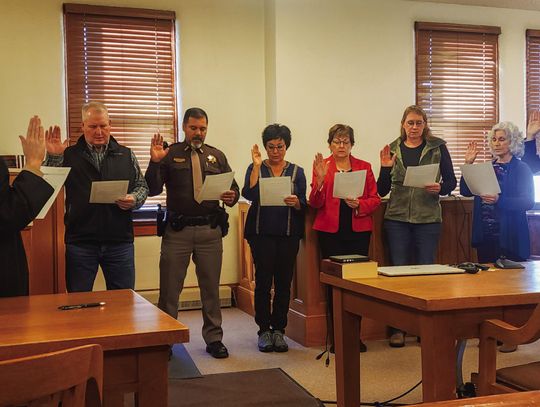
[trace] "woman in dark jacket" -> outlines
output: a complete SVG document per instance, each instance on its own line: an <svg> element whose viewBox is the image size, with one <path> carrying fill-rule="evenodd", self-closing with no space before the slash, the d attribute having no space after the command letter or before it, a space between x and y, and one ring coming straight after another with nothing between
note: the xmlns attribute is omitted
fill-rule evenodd
<svg viewBox="0 0 540 407"><path fill-rule="evenodd" d="M29 294L28 269L27 260L20 232L36 217L54 191L53 187L44 180L40 169L45 153L44 131L39 118L35 115L30 121L26 138L20 136L22 146L26 161L26 165L10 186L8 169L4 161L0 158L0 297L20 296Z"/></svg>
<svg viewBox="0 0 540 407"><path fill-rule="evenodd" d="M290 289L299 243L304 231L304 221L306 202L306 179L302 168L285 160L285 154L291 143L291 134L287 126L272 124L265 128L262 135L262 141L269 159L263 160L257 144L252 147L252 163L247 169L242 195L251 202L246 221L244 235L250 245L255 265L255 321L259 327L258 336L258 347L261 352L287 352L288 346L284 337L290 298ZM260 202L260 178L291 177L291 193L283 199L283 206L262 206ZM272 283L274 287L274 295L271 303L271 293Z"/></svg>
<svg viewBox="0 0 540 407"><path fill-rule="evenodd" d="M530 245L526 211L532 208L534 204L534 189L532 173L528 166L519 159L523 154L524 150L523 138L517 126L510 122L502 122L495 125L488 134L488 142L494 157L493 166L502 193L496 195L483 195L474 197L472 244L477 250L479 262L494 262L502 255L512 260L519 261L526 260L530 254ZM465 155L465 164L473 163L479 151L475 142L471 142ZM462 195L467 196L473 195L462 176L460 183L460 191Z"/></svg>

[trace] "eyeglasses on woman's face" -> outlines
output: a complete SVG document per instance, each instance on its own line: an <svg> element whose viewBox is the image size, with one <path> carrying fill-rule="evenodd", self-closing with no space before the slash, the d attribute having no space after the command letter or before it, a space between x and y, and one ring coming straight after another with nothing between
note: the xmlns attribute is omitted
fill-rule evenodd
<svg viewBox="0 0 540 407"><path fill-rule="evenodd" d="M286 145L281 143L276 145L269 143L265 146L268 151L272 151L276 150L280 152L285 150L286 146L284 146Z"/></svg>
<svg viewBox="0 0 540 407"><path fill-rule="evenodd" d="M349 139L333 139L332 142L335 146L339 146L343 145L345 147L349 146L351 143Z"/></svg>
<svg viewBox="0 0 540 407"><path fill-rule="evenodd" d="M417 127L421 127L425 125L425 122L422 120L410 120L405 122L406 126L410 127L411 128L415 126Z"/></svg>

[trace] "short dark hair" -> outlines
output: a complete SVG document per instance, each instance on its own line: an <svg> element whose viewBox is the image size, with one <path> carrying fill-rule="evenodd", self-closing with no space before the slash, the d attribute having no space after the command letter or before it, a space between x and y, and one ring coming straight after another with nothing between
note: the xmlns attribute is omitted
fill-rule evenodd
<svg viewBox="0 0 540 407"><path fill-rule="evenodd" d="M351 146L353 146L355 141L354 140L354 130L350 126L342 124L336 124L329 129L328 141L327 139L329 146L334 138L334 137L339 136L348 136L351 144Z"/></svg>
<svg viewBox="0 0 540 407"><path fill-rule="evenodd" d="M279 124L271 124L264 129L262 133L262 138L263 146L266 148L267 143L272 140L278 139L282 139L285 143L287 150L291 143L291 134L290 130L287 126Z"/></svg>
<svg viewBox="0 0 540 407"><path fill-rule="evenodd" d="M191 117L198 119L205 118L208 125L208 117L206 113L203 109L195 107L186 110L183 119L183 124L186 124L189 120L190 116Z"/></svg>

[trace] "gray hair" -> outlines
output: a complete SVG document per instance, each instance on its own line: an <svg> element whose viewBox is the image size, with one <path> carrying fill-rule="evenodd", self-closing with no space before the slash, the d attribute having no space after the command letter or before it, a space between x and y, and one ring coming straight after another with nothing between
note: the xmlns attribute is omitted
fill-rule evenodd
<svg viewBox="0 0 540 407"><path fill-rule="evenodd" d="M497 130L503 130L508 138L510 143L509 148L512 155L518 158L522 157L524 153L524 141L522 133L519 129L514 123L510 122L500 122L493 126L491 130L488 132L487 137L488 144L491 150L491 139Z"/></svg>
<svg viewBox="0 0 540 407"><path fill-rule="evenodd" d="M83 105L81 110L83 123L86 119L86 115L89 110L94 110L98 112L103 112L108 115L108 110L104 103L97 101L89 101Z"/></svg>

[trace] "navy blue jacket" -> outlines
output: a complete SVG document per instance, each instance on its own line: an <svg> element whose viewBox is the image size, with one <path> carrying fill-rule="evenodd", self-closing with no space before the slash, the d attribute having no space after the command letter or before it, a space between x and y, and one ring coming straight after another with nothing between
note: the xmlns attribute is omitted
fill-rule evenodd
<svg viewBox="0 0 540 407"><path fill-rule="evenodd" d="M282 176L291 176L293 188L292 193L297 196L301 205L301 210L285 206L260 206L259 187L259 182L252 188L249 187L251 174L253 167L251 163L246 172L245 182L241 195L252 202L247 215L244 232L246 239L254 235L293 236L302 237L304 232L304 226L305 208L307 207L306 194L306 180L304 172L302 168L294 164L287 162L283 172ZM271 170L264 162L260 169L260 173L259 177L266 178L274 176Z"/></svg>
<svg viewBox="0 0 540 407"><path fill-rule="evenodd" d="M500 222L500 239L499 243L501 248L517 255L523 259L527 259L530 254L530 246L529 233L526 212L534 206L534 189L532 173L528 165L514 157L509 163L507 177L496 204ZM484 241L481 213L481 200L480 196L474 196L474 203L472 237L472 246L477 247ZM473 196L463 177L460 181L460 193L464 196Z"/></svg>
<svg viewBox="0 0 540 407"><path fill-rule="evenodd" d="M525 146L524 156L522 157L522 161L529 165L530 168L533 173L536 173L540 171L540 158L537 154L536 147L536 140L535 139L524 142Z"/></svg>

